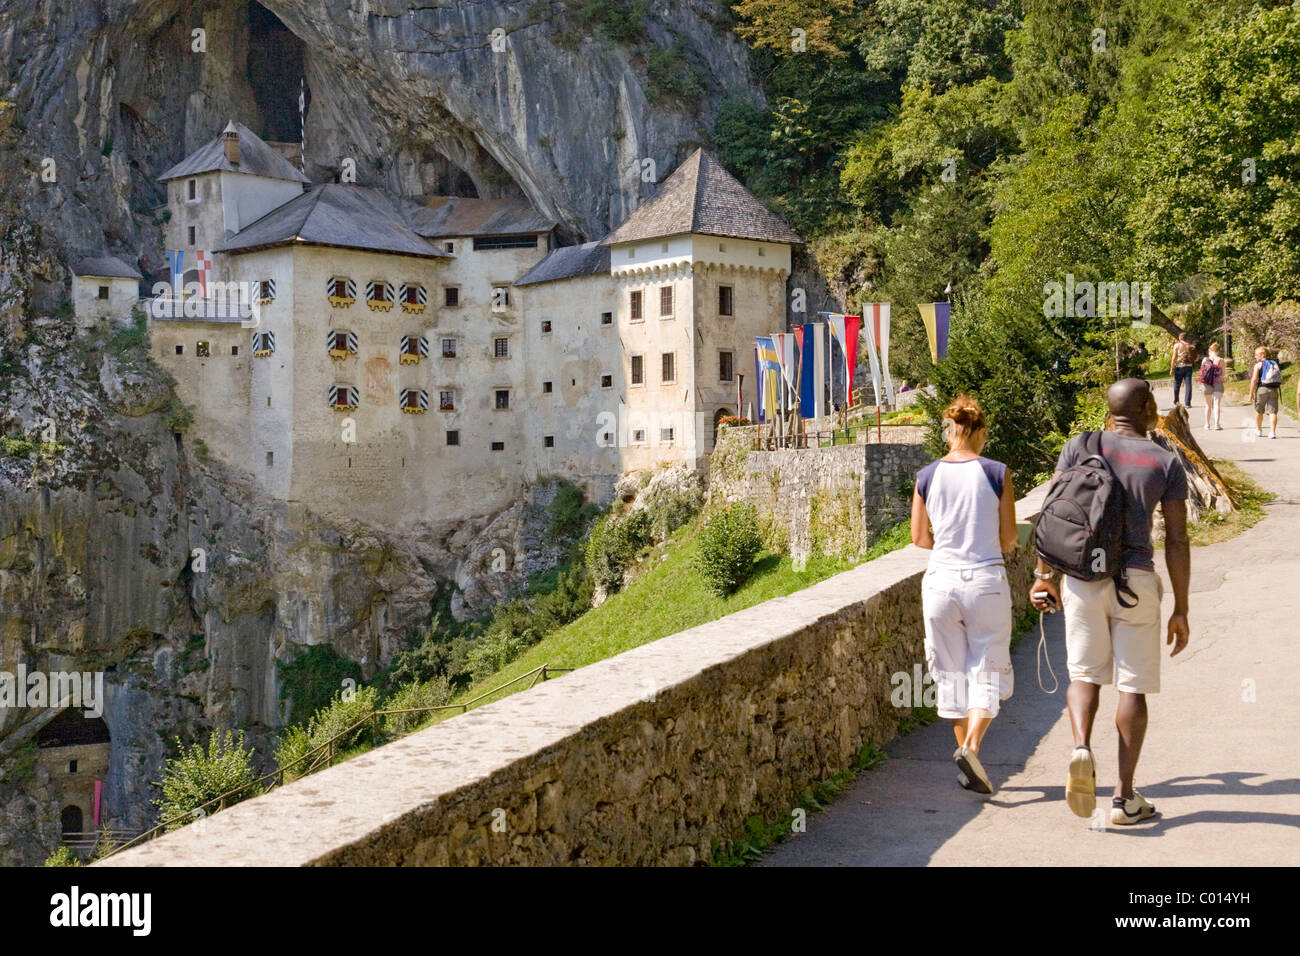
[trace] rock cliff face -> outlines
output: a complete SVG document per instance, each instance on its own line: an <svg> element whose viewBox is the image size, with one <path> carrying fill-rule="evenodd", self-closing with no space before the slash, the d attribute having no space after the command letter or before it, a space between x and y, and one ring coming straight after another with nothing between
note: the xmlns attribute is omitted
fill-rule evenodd
<svg viewBox="0 0 1300 956"><path fill-rule="evenodd" d="M299 81L307 91L306 158L310 178L327 181L352 160L358 181L404 194L525 195L571 238L598 238L654 189L645 162L661 177L707 137L719 104L729 94L759 100L743 46L727 31L725 6L710 0L579 4L563 0L408 3L404 0L199 0L0 0L0 435L0 669L104 670L112 756L105 797L112 826L136 830L149 822L149 781L158 778L170 737L197 738L210 726L243 727L264 753L283 714L275 666L307 645L326 642L370 671L401 647L410 629L426 621L439 579L458 583L457 610L477 612L559 556L543 544L541 529L553 486L535 486L513 508L399 539L363 525L348 526L262 499L181 437L169 383L142 358L126 327L77 337L68 311L70 262L84 255L117 254L149 275L166 267L156 209L165 199L156 177L236 117L273 142L299 140ZM53 712L0 711L0 864L39 862L58 837L58 813L38 774L15 775L13 756ZM631 9L635 14L614 43L610 24Z"/></svg>

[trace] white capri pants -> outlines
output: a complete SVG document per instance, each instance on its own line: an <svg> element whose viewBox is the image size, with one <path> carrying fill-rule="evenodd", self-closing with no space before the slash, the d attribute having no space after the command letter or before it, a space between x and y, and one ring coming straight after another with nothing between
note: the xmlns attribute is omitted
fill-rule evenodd
<svg viewBox="0 0 1300 956"><path fill-rule="evenodd" d="M996 717L1000 701L1012 696L1013 674L1009 653L1013 618L1011 594L1005 566L995 565L967 569L932 567L924 574L922 586L926 663L937 690L938 714L944 718L966 718L968 709L981 708Z"/></svg>

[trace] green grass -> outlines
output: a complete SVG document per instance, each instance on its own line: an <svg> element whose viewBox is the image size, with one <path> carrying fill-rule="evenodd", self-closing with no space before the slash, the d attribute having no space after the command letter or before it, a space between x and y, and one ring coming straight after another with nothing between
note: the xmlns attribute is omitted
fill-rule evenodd
<svg viewBox="0 0 1300 956"><path fill-rule="evenodd" d="M1276 495L1264 489L1233 462L1224 460L1212 460L1223 479L1232 487L1239 507L1239 511L1228 513L1207 511L1189 525L1189 538L1192 546L1197 547L1212 544L1229 539L1258 523L1265 515L1264 505L1274 500Z"/></svg>
<svg viewBox="0 0 1300 956"><path fill-rule="evenodd" d="M809 558L802 570L796 571L787 556L766 551L757 557L753 574L737 591L723 598L713 594L693 567L701 524L698 518L677 531L668 541L645 557L639 567L651 566L648 571L593 610L543 639L506 667L472 686L457 697L456 702L465 701L544 664L577 668L618 654L646 643L713 620L776 597L787 595L861 563L858 559L818 557ZM492 701L525 687L524 681L493 696Z"/></svg>

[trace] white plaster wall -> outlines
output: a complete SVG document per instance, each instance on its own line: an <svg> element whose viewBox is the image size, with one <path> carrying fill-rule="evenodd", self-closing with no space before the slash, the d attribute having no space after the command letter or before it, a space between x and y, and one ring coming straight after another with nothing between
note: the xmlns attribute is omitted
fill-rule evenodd
<svg viewBox="0 0 1300 956"><path fill-rule="evenodd" d="M90 277L74 276L72 285L74 314L78 327L87 328L102 318L128 316L139 301L139 282L134 279L111 277ZM100 286L108 286L110 296L105 301L97 298Z"/></svg>
<svg viewBox="0 0 1300 956"><path fill-rule="evenodd" d="M220 194L222 207L223 225L226 235L230 235L245 228L271 211L295 198L303 192L303 184L295 182L220 170Z"/></svg>

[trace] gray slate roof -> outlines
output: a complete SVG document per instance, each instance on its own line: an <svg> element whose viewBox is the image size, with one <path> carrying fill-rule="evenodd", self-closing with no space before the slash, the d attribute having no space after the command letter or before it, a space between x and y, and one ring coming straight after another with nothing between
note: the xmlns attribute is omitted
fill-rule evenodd
<svg viewBox="0 0 1300 956"><path fill-rule="evenodd" d="M702 149L698 149L662 183L656 195L639 206L624 223L604 240L606 245L693 233L735 238L796 244L803 241L782 220L770 211L732 175Z"/></svg>
<svg viewBox="0 0 1300 956"><path fill-rule="evenodd" d="M111 256L87 258L82 260L74 265L72 270L74 275L83 277L143 279L140 272L119 258Z"/></svg>
<svg viewBox="0 0 1300 956"><path fill-rule="evenodd" d="M214 251L238 253L291 242L342 247L424 257L443 257L447 255L414 231L409 224L419 208L370 187L338 184L323 184L312 188L243 229Z"/></svg>
<svg viewBox="0 0 1300 956"><path fill-rule="evenodd" d="M432 238L496 235L512 235L549 232L556 223L542 216L527 201L518 199L479 199L456 197L436 197L418 209L413 222L414 229L420 235Z"/></svg>
<svg viewBox="0 0 1300 956"><path fill-rule="evenodd" d="M598 240L578 245L556 248L514 283L517 287L588 275L608 274L610 269L610 249Z"/></svg>
<svg viewBox="0 0 1300 956"><path fill-rule="evenodd" d="M160 182L218 170L242 173L276 179L309 183L307 177L259 137L246 127L232 120L231 122L238 134L240 153L240 161L238 165L233 164L226 158L221 134L158 177Z"/></svg>

